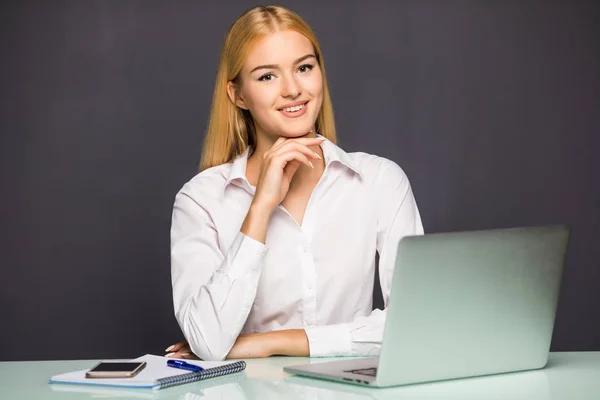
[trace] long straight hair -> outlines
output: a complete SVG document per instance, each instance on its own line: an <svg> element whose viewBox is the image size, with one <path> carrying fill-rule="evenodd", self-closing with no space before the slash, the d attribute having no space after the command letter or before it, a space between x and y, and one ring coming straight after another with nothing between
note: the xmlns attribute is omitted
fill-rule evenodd
<svg viewBox="0 0 600 400"><path fill-rule="evenodd" d="M249 112L236 106L227 95L227 82L239 82L239 74L253 45L260 38L280 30L293 30L305 36L313 45L317 61L323 75L323 103L318 115L315 128L317 133L336 143L336 136L333 109L327 83L323 58L317 38L308 24L297 14L283 7L270 5L252 8L239 17L228 31L220 58L206 137L204 141L200 163L200 171L229 162L240 156L249 148L256 147L256 134L253 120Z"/></svg>

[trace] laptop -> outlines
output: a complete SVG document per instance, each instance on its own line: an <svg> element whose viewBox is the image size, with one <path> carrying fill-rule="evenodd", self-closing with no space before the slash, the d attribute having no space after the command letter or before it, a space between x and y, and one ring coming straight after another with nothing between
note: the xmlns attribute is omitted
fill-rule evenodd
<svg viewBox="0 0 600 400"><path fill-rule="evenodd" d="M562 226L533 227L433 234L404 237L399 243L380 355L376 357L345 359L284 367L285 372L306 376L375 387L384 387L539 369L547 364L570 228Z"/></svg>

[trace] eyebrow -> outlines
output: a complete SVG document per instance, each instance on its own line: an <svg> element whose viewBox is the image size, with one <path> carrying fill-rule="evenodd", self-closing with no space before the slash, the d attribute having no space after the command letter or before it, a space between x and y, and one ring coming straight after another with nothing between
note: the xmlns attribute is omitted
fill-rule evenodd
<svg viewBox="0 0 600 400"><path fill-rule="evenodd" d="M267 65L261 65L256 67L249 72L252 73L258 70L263 69L280 69L279 65L274 64L271 64ZM311 57L316 59L316 56L313 54L308 54L304 56L296 60L295 60L293 64L295 65Z"/></svg>

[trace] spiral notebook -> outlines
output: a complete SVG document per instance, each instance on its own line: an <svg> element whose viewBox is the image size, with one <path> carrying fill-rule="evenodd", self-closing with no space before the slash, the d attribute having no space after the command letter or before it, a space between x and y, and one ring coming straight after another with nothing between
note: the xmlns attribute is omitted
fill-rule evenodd
<svg viewBox="0 0 600 400"><path fill-rule="evenodd" d="M138 375L132 378L106 379L92 379L84 377L87 370L77 371L53 376L48 382L52 384L64 384L120 387L154 389L160 389L168 387L202 380L239 372L245 369L246 365L244 361L225 362L207 361L185 360L188 363L200 366L205 370L197 372L192 372L167 366L167 358L153 355L146 355L131 361L144 361L148 364ZM90 364L90 369L94 366Z"/></svg>

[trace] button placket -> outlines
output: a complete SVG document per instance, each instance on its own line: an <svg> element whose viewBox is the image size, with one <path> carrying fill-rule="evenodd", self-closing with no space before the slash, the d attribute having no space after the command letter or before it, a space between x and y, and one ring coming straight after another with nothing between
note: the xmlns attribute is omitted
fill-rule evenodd
<svg viewBox="0 0 600 400"><path fill-rule="evenodd" d="M316 325L316 298L315 266L311 251L309 246L305 244L300 245L301 258L301 262L303 270L304 313L304 323L308 326L312 326Z"/></svg>
<svg viewBox="0 0 600 400"><path fill-rule="evenodd" d="M315 326L317 321L316 284L316 268L310 245L313 234L315 215L318 211L313 205L326 180L327 170L327 165L322 177L313 190L308 202L304 215L301 228L302 231L303 241L299 248L300 252L303 276L304 310L304 314L303 318L306 326Z"/></svg>

